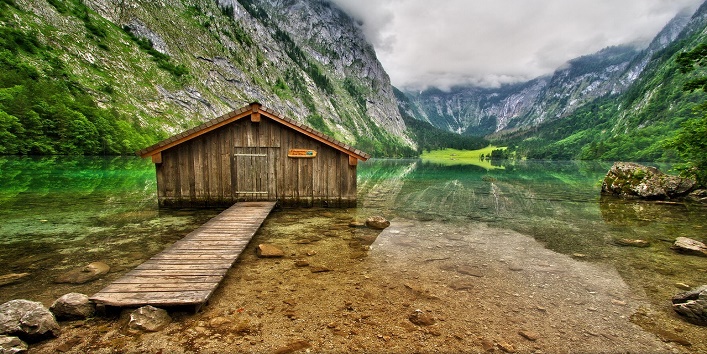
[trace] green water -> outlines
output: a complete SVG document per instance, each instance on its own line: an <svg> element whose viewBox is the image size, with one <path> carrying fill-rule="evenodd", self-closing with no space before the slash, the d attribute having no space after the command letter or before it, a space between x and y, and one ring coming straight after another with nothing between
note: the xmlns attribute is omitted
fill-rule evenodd
<svg viewBox="0 0 707 354"><path fill-rule="evenodd" d="M518 162L490 172L476 166L443 166L426 164L418 160L372 160L359 165L359 208L326 212L320 209L281 210L266 225L267 237L308 237L299 229L301 225L319 225L308 232L321 234L328 227L340 229L342 221L374 215L442 224L511 229L534 238L550 250L575 257L579 262L596 262L615 268L629 285L646 294L654 303L660 304L677 290L675 284L701 285L707 283L707 261L703 258L676 254L668 248L679 235L707 242L704 228L707 208L699 205L630 201L599 197L600 183L610 163L570 162ZM74 291L91 294L217 214L219 210L170 210L157 208L154 168L149 160L125 157L113 158L26 158L0 157L0 274L29 273L19 282L1 287L0 303L18 297L48 302L67 292ZM53 279L67 271L94 261L103 261L112 266L111 273L99 281L81 285L54 284ZM649 248L619 247L613 241L620 238L643 239L652 243Z"/></svg>

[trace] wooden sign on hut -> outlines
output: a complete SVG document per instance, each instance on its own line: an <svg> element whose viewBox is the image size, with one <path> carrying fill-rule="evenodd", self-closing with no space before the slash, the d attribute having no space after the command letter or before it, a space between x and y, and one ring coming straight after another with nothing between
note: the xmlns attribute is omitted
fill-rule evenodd
<svg viewBox="0 0 707 354"><path fill-rule="evenodd" d="M366 161L369 155L293 120L285 117L255 102L202 124L137 152L142 158L151 157L156 167L159 206L228 206L240 201L277 201L286 206L320 206L347 207L356 205L356 169L358 160Z"/></svg>

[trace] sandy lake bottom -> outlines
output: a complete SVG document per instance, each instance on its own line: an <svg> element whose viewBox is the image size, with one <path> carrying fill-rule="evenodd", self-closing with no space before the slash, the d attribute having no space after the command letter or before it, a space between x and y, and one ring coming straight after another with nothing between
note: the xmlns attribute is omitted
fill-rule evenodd
<svg viewBox="0 0 707 354"><path fill-rule="evenodd" d="M482 223L460 225L395 218L384 232L349 227L350 215L344 212L313 211L296 213L281 211L272 215L229 273L208 304L197 314L173 312L173 323L158 333L135 333L127 329L127 311L114 318L98 318L65 324L62 337L33 346L29 352L113 353L117 352L178 353L213 353L236 352L267 353L309 352L318 353L471 353L488 351L530 353L683 353L706 350L704 329L680 321L668 311L654 311L645 295L632 290L612 267L581 260L549 250L532 238L508 229L491 228ZM277 259L260 259L254 254L257 243L270 243L284 250L287 256ZM651 323L668 324L663 337L650 331ZM689 341L692 346L686 347L670 340Z"/></svg>

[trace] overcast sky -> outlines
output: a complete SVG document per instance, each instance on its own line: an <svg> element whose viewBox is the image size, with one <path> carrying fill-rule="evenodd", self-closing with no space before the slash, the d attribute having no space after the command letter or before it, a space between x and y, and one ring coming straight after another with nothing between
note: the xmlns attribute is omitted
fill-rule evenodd
<svg viewBox="0 0 707 354"><path fill-rule="evenodd" d="M431 86L446 89L453 85L470 83L485 86L497 86L503 83L524 81L552 72L571 59L596 52L608 46L633 43L644 46L680 11L686 9L695 10L704 0L416 0L331 0L363 25L364 33L375 48L379 59L390 76L392 84L400 88L419 89Z"/></svg>

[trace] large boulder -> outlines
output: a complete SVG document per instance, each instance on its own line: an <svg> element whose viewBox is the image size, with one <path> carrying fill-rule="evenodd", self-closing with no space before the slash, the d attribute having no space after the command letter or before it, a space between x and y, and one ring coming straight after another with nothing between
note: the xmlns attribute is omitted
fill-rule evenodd
<svg viewBox="0 0 707 354"><path fill-rule="evenodd" d="M151 332L159 331L171 323L172 320L167 311L162 309L148 305L139 308L131 313L128 325L129 329Z"/></svg>
<svg viewBox="0 0 707 354"><path fill-rule="evenodd" d="M110 266L102 262L93 262L84 267L76 268L59 276L55 280L56 283L62 283L81 284L89 282L99 278L110 271Z"/></svg>
<svg viewBox="0 0 707 354"><path fill-rule="evenodd" d="M670 199L683 197L688 195L696 185L694 180L677 176L673 176L665 174L656 168L628 162L616 162L607 173L602 183L602 194L606 194L615 195L623 197L629 197L648 199Z"/></svg>
<svg viewBox="0 0 707 354"><path fill-rule="evenodd" d="M0 354L10 354L23 353L28 350L28 345L17 337L11 336L0 335Z"/></svg>
<svg viewBox="0 0 707 354"><path fill-rule="evenodd" d="M675 295L672 300L674 310L686 320L694 324L705 326L707 326L707 285L704 285L696 289Z"/></svg>
<svg viewBox="0 0 707 354"><path fill-rule="evenodd" d="M90 301L88 296L80 293L69 293L62 296L51 305L50 310L58 320L75 320L88 318L94 314L95 310L95 306Z"/></svg>
<svg viewBox="0 0 707 354"><path fill-rule="evenodd" d="M0 334L16 336L24 340L33 341L40 340L51 337L59 336L60 328L53 314L41 303L32 301L19 299L10 301L0 305Z"/></svg>

